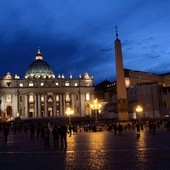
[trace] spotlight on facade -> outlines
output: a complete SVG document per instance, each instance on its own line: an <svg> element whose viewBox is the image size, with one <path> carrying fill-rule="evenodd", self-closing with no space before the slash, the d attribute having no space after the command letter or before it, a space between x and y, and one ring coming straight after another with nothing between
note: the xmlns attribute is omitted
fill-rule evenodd
<svg viewBox="0 0 170 170"><path fill-rule="evenodd" d="M101 109L102 105L100 101L96 98L95 101L94 99L90 105L92 115L94 112L95 116L95 123L98 123L98 114L101 113Z"/></svg>
<svg viewBox="0 0 170 170"><path fill-rule="evenodd" d="M71 115L75 114L74 113L74 111L70 108L69 107L65 110L67 111L65 112L69 119L69 123L71 126Z"/></svg>
<svg viewBox="0 0 170 170"><path fill-rule="evenodd" d="M141 118L141 114L143 110L142 106L138 105L135 109L137 114L138 114L138 117Z"/></svg>

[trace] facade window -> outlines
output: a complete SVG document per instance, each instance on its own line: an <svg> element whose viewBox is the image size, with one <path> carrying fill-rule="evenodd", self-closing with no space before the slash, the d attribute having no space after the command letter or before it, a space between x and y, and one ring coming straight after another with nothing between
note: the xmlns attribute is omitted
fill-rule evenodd
<svg viewBox="0 0 170 170"><path fill-rule="evenodd" d="M58 81L57 83L55 83L56 86L60 86L59 85Z"/></svg>
<svg viewBox="0 0 170 170"><path fill-rule="evenodd" d="M41 95L41 102L44 102L44 97L45 96Z"/></svg>
<svg viewBox="0 0 170 170"><path fill-rule="evenodd" d="M11 82L7 82L7 87L11 87Z"/></svg>
<svg viewBox="0 0 170 170"><path fill-rule="evenodd" d="M34 102L34 96L31 94L29 97L29 102L32 103Z"/></svg>
<svg viewBox="0 0 170 170"><path fill-rule="evenodd" d="M65 98L66 96L66 102L69 102L70 101L70 97L69 94L66 94Z"/></svg>
<svg viewBox="0 0 170 170"><path fill-rule="evenodd" d="M23 87L23 83L19 83L21 84L18 86Z"/></svg>
<svg viewBox="0 0 170 170"><path fill-rule="evenodd" d="M41 86L44 86L44 83L41 83Z"/></svg>
<svg viewBox="0 0 170 170"><path fill-rule="evenodd" d="M67 81L65 84L65 86L69 86L70 85Z"/></svg>
<svg viewBox="0 0 170 170"><path fill-rule="evenodd" d="M12 95L11 94L7 94L6 97L6 101L7 103L11 103L12 101Z"/></svg>
<svg viewBox="0 0 170 170"><path fill-rule="evenodd" d="M56 95L56 101L59 102L59 95Z"/></svg>
<svg viewBox="0 0 170 170"><path fill-rule="evenodd" d="M78 83L73 84L76 86L78 86Z"/></svg>
<svg viewBox="0 0 170 170"><path fill-rule="evenodd" d="M33 87L33 83L31 81L29 84L30 87Z"/></svg>
<svg viewBox="0 0 170 170"><path fill-rule="evenodd" d="M87 91L85 95L87 95L85 97L86 101L90 101L90 93L88 92Z"/></svg>

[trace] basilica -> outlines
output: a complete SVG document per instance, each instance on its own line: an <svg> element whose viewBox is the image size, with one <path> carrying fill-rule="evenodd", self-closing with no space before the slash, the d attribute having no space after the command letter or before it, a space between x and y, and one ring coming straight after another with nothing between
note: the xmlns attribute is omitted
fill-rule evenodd
<svg viewBox="0 0 170 170"><path fill-rule="evenodd" d="M94 97L94 90L93 77L86 73L83 75L79 75L79 79L74 79L71 74L67 79L63 74L56 76L52 69L43 59L43 58L39 48L34 61L30 64L25 72L25 76L22 80L19 75L12 76L9 71L5 76L0 78L0 115L2 120L11 120L17 117L23 118L40 117L65 117L67 108L71 108L73 111L75 116L81 117L90 115L90 102Z"/></svg>

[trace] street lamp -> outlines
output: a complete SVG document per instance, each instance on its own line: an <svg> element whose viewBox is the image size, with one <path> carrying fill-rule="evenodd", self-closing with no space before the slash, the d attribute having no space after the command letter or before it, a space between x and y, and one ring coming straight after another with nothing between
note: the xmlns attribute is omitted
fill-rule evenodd
<svg viewBox="0 0 170 170"><path fill-rule="evenodd" d="M94 109L95 113L95 121L97 124L98 120L98 115L99 111L102 111L100 110L102 106L101 103L102 102L99 102L97 98L94 100L93 101L90 105L91 110L93 111Z"/></svg>
<svg viewBox="0 0 170 170"><path fill-rule="evenodd" d="M74 112L71 108L67 108L65 113L66 113L69 118L69 123L71 126L71 115L75 113Z"/></svg>
<svg viewBox="0 0 170 170"><path fill-rule="evenodd" d="M138 113L139 119L141 117L140 114L143 110L142 106L138 105L135 110L136 110L136 112Z"/></svg>

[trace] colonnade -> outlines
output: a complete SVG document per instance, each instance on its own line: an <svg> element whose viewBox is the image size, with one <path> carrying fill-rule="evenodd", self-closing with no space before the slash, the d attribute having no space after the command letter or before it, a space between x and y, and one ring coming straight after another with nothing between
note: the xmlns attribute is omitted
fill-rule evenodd
<svg viewBox="0 0 170 170"><path fill-rule="evenodd" d="M48 117L55 116L62 117L66 116L66 113L65 112L67 107L69 107L74 110L75 115L78 116L84 116L85 114L85 108L87 101L86 103L85 97L85 93L48 93L44 94L38 93L28 93L26 94L17 94L17 114L18 112L21 117L21 115L25 117ZM33 101L30 101L30 95L34 96L33 97ZM69 99L67 98L66 100L66 95L69 95Z"/></svg>

